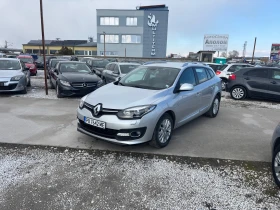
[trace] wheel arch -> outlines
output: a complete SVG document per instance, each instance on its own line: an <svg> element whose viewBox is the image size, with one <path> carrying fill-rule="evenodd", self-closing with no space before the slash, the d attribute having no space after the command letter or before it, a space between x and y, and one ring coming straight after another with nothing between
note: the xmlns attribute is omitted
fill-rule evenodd
<svg viewBox="0 0 280 210"><path fill-rule="evenodd" d="M273 146L273 152L274 152L276 148L280 145L280 137L278 137L275 141L274 145Z"/></svg>
<svg viewBox="0 0 280 210"><path fill-rule="evenodd" d="M173 129L175 126L176 120L176 116L174 112L171 110L169 110L165 112L162 116L165 114L169 114L171 117L173 121Z"/></svg>

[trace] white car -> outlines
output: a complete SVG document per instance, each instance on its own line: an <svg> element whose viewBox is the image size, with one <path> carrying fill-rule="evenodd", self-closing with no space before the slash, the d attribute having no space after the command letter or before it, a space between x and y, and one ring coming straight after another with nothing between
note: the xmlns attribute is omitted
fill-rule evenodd
<svg viewBox="0 0 280 210"><path fill-rule="evenodd" d="M244 63L232 63L230 64L225 64L220 68L221 69L216 71L216 75L221 78L222 82L222 90L225 90L226 84L228 82L229 76L230 75L234 72L235 72L243 68L249 67L253 67L252 65Z"/></svg>

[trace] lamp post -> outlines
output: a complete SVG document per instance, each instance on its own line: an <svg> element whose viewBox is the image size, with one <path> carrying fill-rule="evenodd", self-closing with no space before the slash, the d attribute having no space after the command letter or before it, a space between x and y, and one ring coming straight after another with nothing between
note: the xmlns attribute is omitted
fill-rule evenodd
<svg viewBox="0 0 280 210"><path fill-rule="evenodd" d="M105 42L106 44L105 38L106 34L107 33L103 32L104 40L104 57L106 57Z"/></svg>

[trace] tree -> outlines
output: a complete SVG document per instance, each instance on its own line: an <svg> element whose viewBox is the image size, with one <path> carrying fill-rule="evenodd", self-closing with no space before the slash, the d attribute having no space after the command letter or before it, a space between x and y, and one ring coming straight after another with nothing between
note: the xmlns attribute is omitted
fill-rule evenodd
<svg viewBox="0 0 280 210"><path fill-rule="evenodd" d="M221 55L221 57L227 57L227 53L226 52L222 52Z"/></svg>
<svg viewBox="0 0 280 210"><path fill-rule="evenodd" d="M73 55L73 50L68 48L68 47L63 46L59 51L58 53L61 55Z"/></svg>
<svg viewBox="0 0 280 210"><path fill-rule="evenodd" d="M239 56L239 52L235 50L229 52L229 56L227 57L231 58L235 58Z"/></svg>

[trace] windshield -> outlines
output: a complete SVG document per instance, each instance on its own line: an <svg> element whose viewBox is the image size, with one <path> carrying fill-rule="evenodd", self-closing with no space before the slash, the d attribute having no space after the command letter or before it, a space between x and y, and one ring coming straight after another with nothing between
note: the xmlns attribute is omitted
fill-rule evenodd
<svg viewBox="0 0 280 210"><path fill-rule="evenodd" d="M19 70L21 69L20 62L17 60L0 60L0 70Z"/></svg>
<svg viewBox="0 0 280 210"><path fill-rule="evenodd" d="M19 58L22 62L27 63L33 63L33 59L31 58Z"/></svg>
<svg viewBox="0 0 280 210"><path fill-rule="evenodd" d="M50 65L53 69L55 67L57 63L61 61L66 61L64 60L51 60L51 65Z"/></svg>
<svg viewBox="0 0 280 210"><path fill-rule="evenodd" d="M157 90L164 89L168 88L172 86L177 76L180 71L181 70L176 68L160 67L154 67L141 66L132 71L120 80L119 84L125 86L140 88Z"/></svg>
<svg viewBox="0 0 280 210"><path fill-rule="evenodd" d="M78 62L80 63L61 63L60 66L60 71L63 73L91 73L91 71L86 64L82 63Z"/></svg>
<svg viewBox="0 0 280 210"><path fill-rule="evenodd" d="M122 74L127 74L128 73L139 66L140 65L120 65L120 69Z"/></svg>
<svg viewBox="0 0 280 210"><path fill-rule="evenodd" d="M226 67L227 68L228 65L222 65L219 70L223 71Z"/></svg>
<svg viewBox="0 0 280 210"><path fill-rule="evenodd" d="M94 60L92 61L93 65L91 66L101 68L105 68L105 66L110 62L106 60Z"/></svg>

